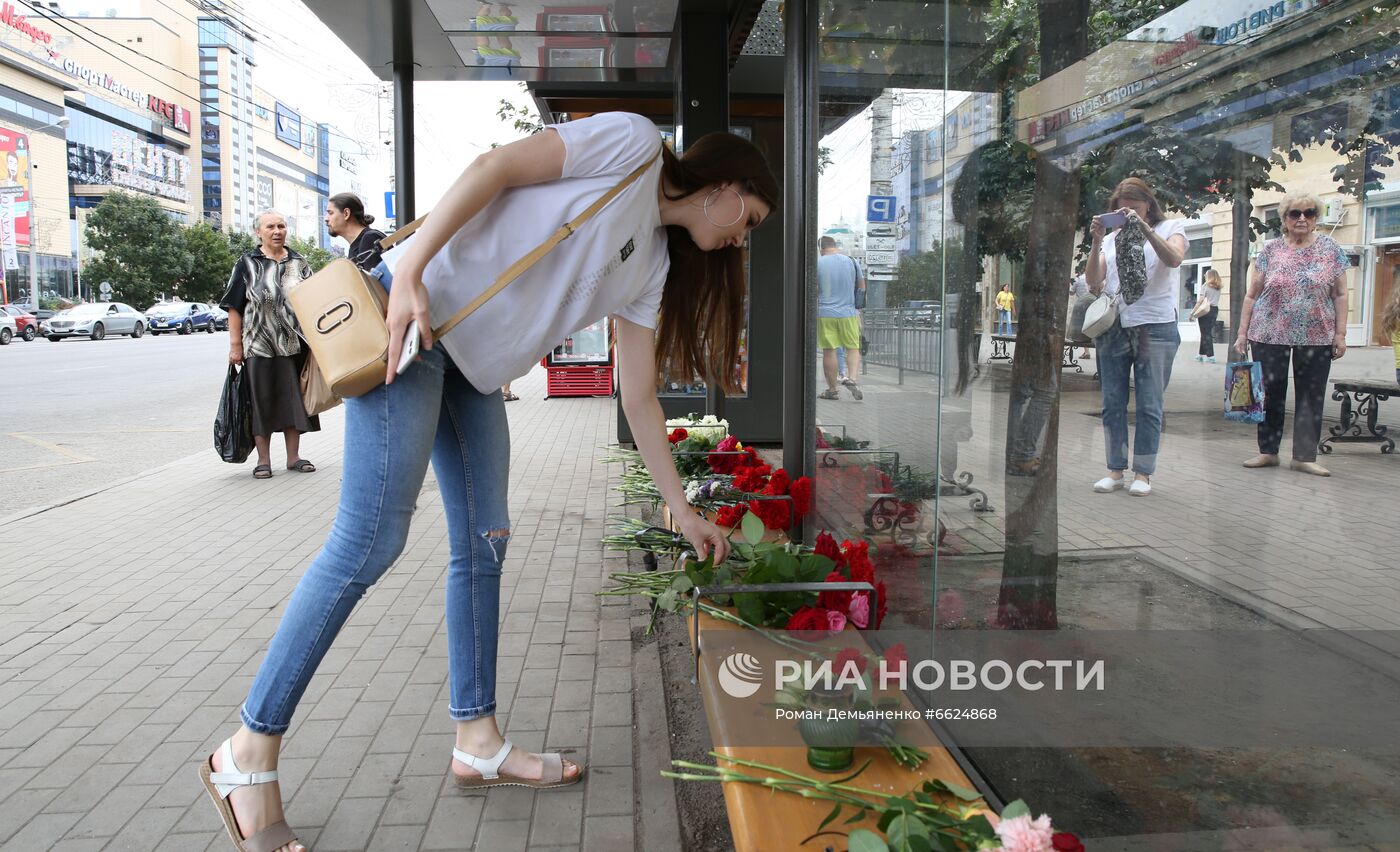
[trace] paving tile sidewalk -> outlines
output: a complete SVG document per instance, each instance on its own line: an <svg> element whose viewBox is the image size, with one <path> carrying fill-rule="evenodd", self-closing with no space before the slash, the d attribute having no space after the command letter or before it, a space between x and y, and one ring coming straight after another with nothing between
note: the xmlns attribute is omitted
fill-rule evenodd
<svg viewBox="0 0 1400 852"><path fill-rule="evenodd" d="M246 466L223 466L211 451L60 507L0 525L0 548L12 557L0 564L0 849L224 849L229 843L195 776L195 763L236 726L237 710L296 581L330 529L339 484L341 416L334 412L304 446L321 471L311 476L284 472L274 448L275 479L257 483ZM543 374L538 370L514 385L523 401L511 404L513 540L505 563L498 696L508 737L529 750L556 749L590 766L590 779L579 788L548 794L509 789L466 795L452 787L447 771L454 730L446 713L447 677L443 590L448 547L443 509L430 473L403 557L360 604L311 684L284 749L282 786L290 822L317 851L347 849L630 849L668 820L666 809L640 808L634 765L656 762L658 743L635 743L633 648L629 636L634 603L595 596L608 572L624 565L599 549L618 471L593 461L616 432L612 400L543 400Z"/></svg>

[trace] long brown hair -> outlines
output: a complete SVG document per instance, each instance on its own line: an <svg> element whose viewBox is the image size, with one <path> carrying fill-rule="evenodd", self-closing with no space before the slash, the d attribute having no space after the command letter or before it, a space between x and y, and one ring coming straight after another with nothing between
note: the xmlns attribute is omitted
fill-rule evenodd
<svg viewBox="0 0 1400 852"><path fill-rule="evenodd" d="M1393 336L1400 328L1400 285L1393 288L1382 315L1381 328L1384 333Z"/></svg>
<svg viewBox="0 0 1400 852"><path fill-rule="evenodd" d="M698 374L726 393L738 390L735 376L747 289L742 247L727 247L711 251L700 250L683 226L668 226L670 266L664 286L657 337L658 365L663 375L685 378ZM668 148L663 150L662 174L665 184L675 188L677 194L666 196L675 201L718 183L734 181L776 211L779 187L762 153L752 143L733 134L718 132L697 138L678 159Z"/></svg>
<svg viewBox="0 0 1400 852"><path fill-rule="evenodd" d="M1131 177L1125 179L1118 184L1109 200L1109 208L1115 210L1123 206L1123 201L1128 200L1147 203L1149 208L1147 218L1148 226L1155 226L1165 218L1159 203L1149 184L1141 178Z"/></svg>

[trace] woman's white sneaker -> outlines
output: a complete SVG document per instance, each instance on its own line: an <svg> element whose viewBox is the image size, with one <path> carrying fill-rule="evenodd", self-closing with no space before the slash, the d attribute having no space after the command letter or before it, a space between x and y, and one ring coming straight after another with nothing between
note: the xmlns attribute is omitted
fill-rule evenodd
<svg viewBox="0 0 1400 852"><path fill-rule="evenodd" d="M1146 496L1150 494L1152 489L1150 482L1136 478L1129 487L1129 492L1130 496Z"/></svg>
<svg viewBox="0 0 1400 852"><path fill-rule="evenodd" d="M1126 484L1123 478L1104 477L1094 484L1093 489L1096 493L1109 493L1123 488Z"/></svg>

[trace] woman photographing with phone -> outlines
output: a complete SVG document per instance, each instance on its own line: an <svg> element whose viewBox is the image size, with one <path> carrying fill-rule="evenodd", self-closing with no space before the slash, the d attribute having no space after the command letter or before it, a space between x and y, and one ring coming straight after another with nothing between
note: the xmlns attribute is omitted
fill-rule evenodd
<svg viewBox="0 0 1400 852"><path fill-rule="evenodd" d="M549 128L478 157L460 176L412 239L388 252L379 269L389 292L387 319L391 338L386 385L346 402L345 463L339 508L329 539L299 582L241 710L242 725L200 769L234 845L266 852L302 849L283 819L275 772L282 738L313 673L359 599L400 555L430 456L448 520L451 553L446 580L450 715L456 724L455 749L443 755L458 786L477 788L506 784L546 790L576 783L584 770L556 754L536 755L512 747L496 725L496 660L501 566L511 529L507 501L509 433L500 386L525 372L566 335L607 315L616 317L622 403L640 452L683 533L702 557L726 558L726 533L690 510L673 464L656 389L660 367L681 375L702 374L724 387L732 384L746 294L742 247L749 233L776 209L778 185L758 148L735 135L716 133L697 139L679 159L664 147L656 127L638 115L607 113ZM609 191L630 180L620 194L438 342L429 330L487 289L497 276ZM410 323L421 329L421 352L401 376L396 372Z"/></svg>
<svg viewBox="0 0 1400 852"><path fill-rule="evenodd" d="M1163 424L1163 400L1180 340L1177 324L1175 274L1187 251L1183 221L1166 219L1150 186L1140 178L1127 178L1116 187L1109 201L1110 213L1094 217L1091 224L1091 247L1085 275L1090 289L1095 294L1105 292L1120 299L1117 322L1094 340L1098 351L1108 475L1094 483L1094 492L1107 493L1127 487L1131 496L1150 495ZM1136 421L1132 459L1133 480L1129 486L1123 474L1129 468L1127 409L1131 373L1136 391Z"/></svg>

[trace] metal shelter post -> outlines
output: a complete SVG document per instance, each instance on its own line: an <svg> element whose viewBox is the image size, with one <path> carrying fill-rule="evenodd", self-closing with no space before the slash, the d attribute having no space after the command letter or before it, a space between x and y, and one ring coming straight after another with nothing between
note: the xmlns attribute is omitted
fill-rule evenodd
<svg viewBox="0 0 1400 852"><path fill-rule="evenodd" d="M395 217L397 225L402 226L416 217L416 202L414 188L416 173L413 136L414 118L414 71L412 31L411 0L392 0L393 80L395 167Z"/></svg>
<svg viewBox="0 0 1400 852"><path fill-rule="evenodd" d="M808 390L815 386L815 331L810 317L815 316L814 293L809 294L806 283L815 273L815 181L818 126L817 29L808 3L787 3L785 9L786 70L784 84L785 172L783 186L784 279L783 284L783 466L794 476L811 473L815 466L815 440L807 424L816 422L815 400Z"/></svg>
<svg viewBox="0 0 1400 852"><path fill-rule="evenodd" d="M683 0L677 18L677 35L674 42L675 76L674 118L683 146L708 133L727 131L729 127L729 59L728 55L729 27L723 4L705 0ZM725 396L713 376L706 376L706 413L724 418Z"/></svg>

